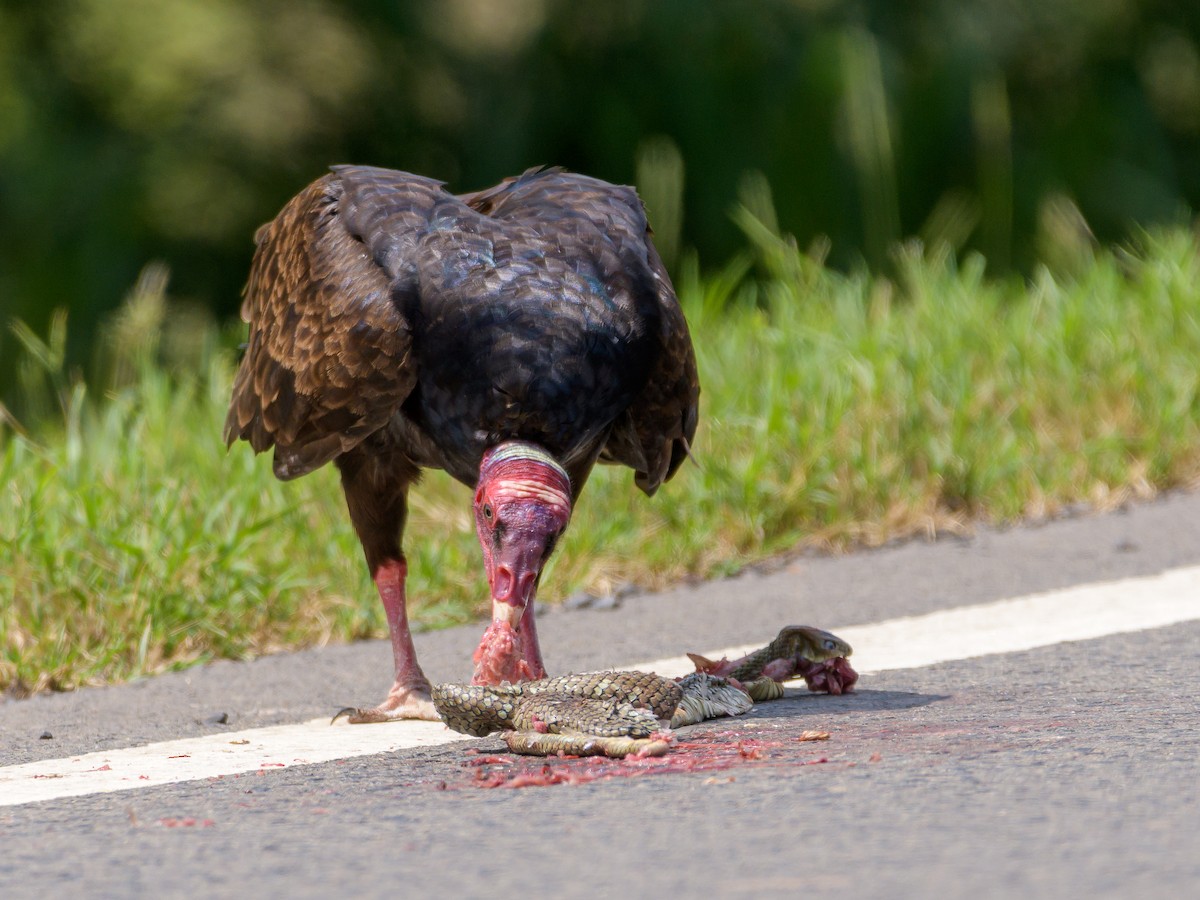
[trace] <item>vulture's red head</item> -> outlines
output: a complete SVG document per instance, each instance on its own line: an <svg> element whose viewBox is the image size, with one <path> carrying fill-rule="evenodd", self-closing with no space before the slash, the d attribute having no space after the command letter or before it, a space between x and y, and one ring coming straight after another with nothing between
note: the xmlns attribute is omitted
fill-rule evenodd
<svg viewBox="0 0 1200 900"><path fill-rule="evenodd" d="M517 632L524 611L533 598L540 573L571 516L571 483L565 470L548 452L533 444L515 441L497 445L483 454L474 502L474 514L492 598L493 623L476 656L476 681L518 680L524 677L542 677L535 668L528 671L515 667L510 658L537 655L534 648L523 654ZM490 668L480 655L497 660ZM507 641L516 646L499 646Z"/></svg>

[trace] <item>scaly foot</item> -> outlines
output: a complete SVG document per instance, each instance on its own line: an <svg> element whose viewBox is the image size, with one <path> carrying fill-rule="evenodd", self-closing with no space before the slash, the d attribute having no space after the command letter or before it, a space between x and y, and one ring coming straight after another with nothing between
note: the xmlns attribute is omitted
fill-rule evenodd
<svg viewBox="0 0 1200 900"><path fill-rule="evenodd" d="M392 687L386 700L378 706L373 708L348 707L341 710L333 717L331 724L345 717L350 724L364 724L413 719L437 721L439 717L432 703L430 686L427 682L416 684L397 684Z"/></svg>

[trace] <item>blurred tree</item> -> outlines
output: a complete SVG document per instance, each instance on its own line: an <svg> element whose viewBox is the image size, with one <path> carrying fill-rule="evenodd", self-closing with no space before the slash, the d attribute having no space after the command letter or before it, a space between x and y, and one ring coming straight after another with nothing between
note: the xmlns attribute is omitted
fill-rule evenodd
<svg viewBox="0 0 1200 900"><path fill-rule="evenodd" d="M161 259L172 271L171 293L227 316L236 309L255 227L330 163L353 161L398 167L442 178L457 190L475 189L535 164L560 164L621 183L649 177L646 193L671 255L693 247L709 265L720 264L743 241L729 212L749 171L765 175L779 223L803 245L826 234L833 263L887 265L892 242L909 234L985 251L993 268L1028 268L1037 254L1078 259L1080 234L1104 240L1123 237L1131 223L1179 219L1200 202L1200 4L1158 0L768 0L757 3L697 3L692 0L614 0L603 4L548 0L293 0L0 0L0 321L16 314L42 332L53 307L71 308L71 358L85 360L98 323L124 296L147 261ZM7 376L13 339L0 335L0 387ZM1055 251L1056 234L1073 246Z"/></svg>

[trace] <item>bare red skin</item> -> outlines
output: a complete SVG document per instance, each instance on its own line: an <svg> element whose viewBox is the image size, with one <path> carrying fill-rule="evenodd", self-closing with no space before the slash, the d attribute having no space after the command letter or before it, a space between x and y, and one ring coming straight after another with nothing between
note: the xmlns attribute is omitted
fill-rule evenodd
<svg viewBox="0 0 1200 900"><path fill-rule="evenodd" d="M417 661L415 649L407 618L405 589L407 573L406 559L402 558L398 560L388 560L381 564L372 575L385 610L392 644L395 678L393 687L381 709L390 710L404 705L410 696L428 700L430 693L429 683Z"/></svg>
<svg viewBox="0 0 1200 900"><path fill-rule="evenodd" d="M492 599L493 618L474 655L475 668L471 683L492 685L540 679L546 675L536 631L533 609L539 575L557 538L567 526L571 512L570 482L563 470L545 459L543 450L532 456L511 452L519 445L510 442L491 449L482 461L474 506L476 525Z"/></svg>
<svg viewBox="0 0 1200 900"><path fill-rule="evenodd" d="M347 708L338 713L334 720L345 715L354 724L413 718L434 720L438 718L432 703L430 685L418 663L406 613L405 590L407 571L406 561L402 555L397 559L385 559L372 574L385 611L392 643L395 679L386 699L376 707L367 709Z"/></svg>

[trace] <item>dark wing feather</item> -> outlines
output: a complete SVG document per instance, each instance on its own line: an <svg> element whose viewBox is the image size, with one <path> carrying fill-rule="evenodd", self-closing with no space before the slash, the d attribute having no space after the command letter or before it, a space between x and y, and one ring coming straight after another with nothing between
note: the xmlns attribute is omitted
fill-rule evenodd
<svg viewBox="0 0 1200 900"><path fill-rule="evenodd" d="M290 201L274 220L256 234L257 246L242 306L242 318L250 324L249 344L236 378L224 434L228 444L242 437L258 452L275 447L274 474L285 479L305 474L351 448L385 424L411 391L416 379L410 327L396 301L406 288L405 241L427 221L428 212L445 194L437 182L386 170L347 169L318 180Z"/></svg>
<svg viewBox="0 0 1200 900"><path fill-rule="evenodd" d="M700 385L689 330L664 265L647 237L648 259L654 278L659 302L658 338L660 349L644 389L614 426L602 455L603 461L625 463L636 470L635 483L650 496L663 482L670 479L690 453L698 422Z"/></svg>
<svg viewBox="0 0 1200 900"><path fill-rule="evenodd" d="M462 198L480 212L500 218L512 216L536 225L541 210L561 233L572 231L572 218L561 215L564 208L589 226L599 230L615 248L623 271L604 274L615 281L633 277L646 323L657 343L645 385L613 426L600 457L602 461L625 464L634 469L636 484L651 496L663 482L671 477L689 453L698 421L699 381L689 331L666 269L654 246L644 208L635 190L554 169L542 171L532 169L489 190Z"/></svg>

